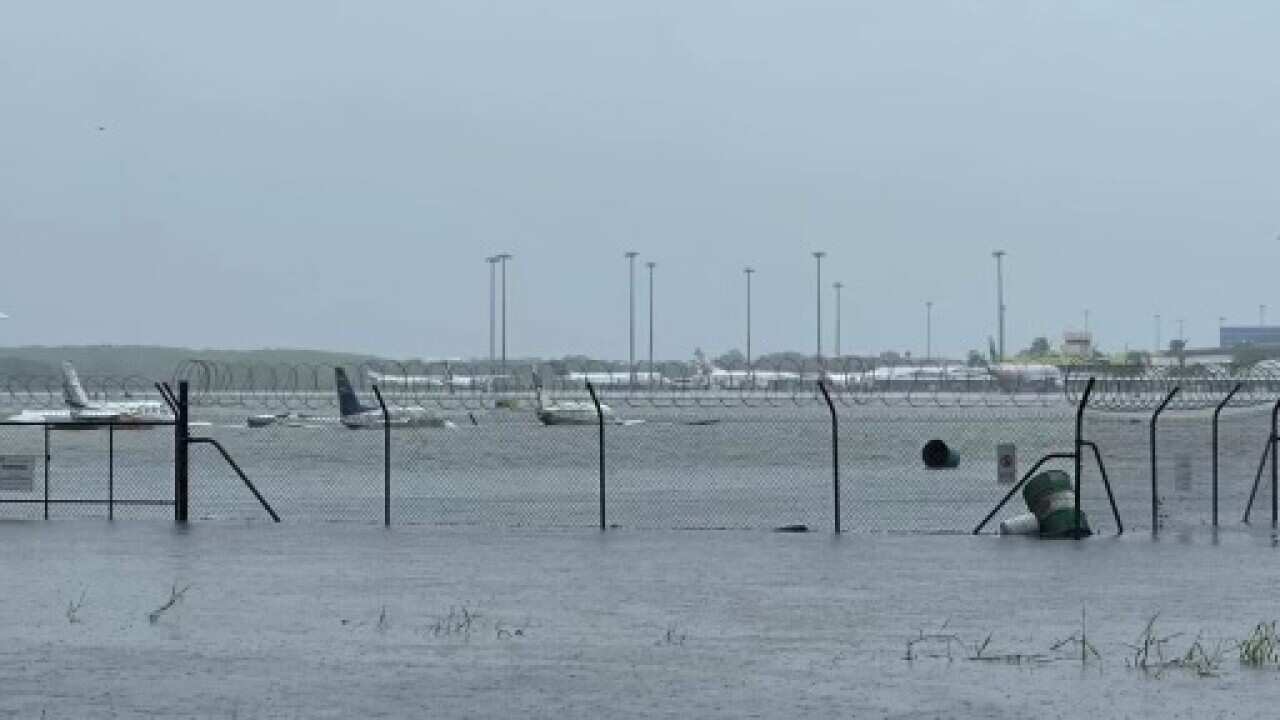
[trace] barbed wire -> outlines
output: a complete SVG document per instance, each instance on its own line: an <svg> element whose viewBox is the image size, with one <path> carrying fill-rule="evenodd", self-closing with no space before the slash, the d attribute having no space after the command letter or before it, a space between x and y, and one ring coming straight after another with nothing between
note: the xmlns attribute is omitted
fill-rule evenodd
<svg viewBox="0 0 1280 720"><path fill-rule="evenodd" d="M937 363L894 363L850 359L756 363L749 368L722 369L695 363L640 364L634 372L615 363L554 361L508 365L506 369L484 362L369 362L343 368L358 393L369 395L374 384L398 405L413 405L451 411L485 410L532 397L536 387L549 396L585 396L588 382L607 403L627 407L667 408L768 407L799 406L825 402L816 383L825 381L834 402L844 407L877 405L897 407L948 408L1048 407L1076 403L1089 377L1096 378L1090 410L1133 413L1152 411L1176 386L1180 391L1168 407L1172 411L1214 408L1238 384L1240 388L1229 407L1269 406L1280 398L1280 363L1265 361L1237 371L1221 366L1160 367L1107 365L1054 367L1010 364L976 368ZM219 362L195 358L180 363L166 381L188 381L192 405L304 413L330 410L338 406L333 366L316 364L255 364ZM50 375L0 376L0 404L49 409L64 406L61 377ZM137 375L81 375L80 380L91 399L107 401L154 396L154 380Z"/></svg>

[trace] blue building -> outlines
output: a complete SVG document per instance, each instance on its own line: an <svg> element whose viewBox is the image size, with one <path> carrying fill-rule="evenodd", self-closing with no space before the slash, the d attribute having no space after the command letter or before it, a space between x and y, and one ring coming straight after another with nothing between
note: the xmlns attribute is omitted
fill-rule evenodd
<svg viewBox="0 0 1280 720"><path fill-rule="evenodd" d="M1280 346L1280 326L1225 326L1220 329L1220 348L1230 348L1243 345Z"/></svg>

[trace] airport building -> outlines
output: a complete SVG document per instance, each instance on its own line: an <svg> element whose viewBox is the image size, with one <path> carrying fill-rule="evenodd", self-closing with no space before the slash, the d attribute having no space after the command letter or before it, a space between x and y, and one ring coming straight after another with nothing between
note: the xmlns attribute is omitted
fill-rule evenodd
<svg viewBox="0 0 1280 720"><path fill-rule="evenodd" d="M1220 329L1220 348L1231 348L1242 345L1280 346L1280 326L1225 326Z"/></svg>
<svg viewBox="0 0 1280 720"><path fill-rule="evenodd" d="M1068 330L1063 333L1062 355L1066 357L1087 359L1092 357L1093 351L1092 334L1086 331L1080 331Z"/></svg>

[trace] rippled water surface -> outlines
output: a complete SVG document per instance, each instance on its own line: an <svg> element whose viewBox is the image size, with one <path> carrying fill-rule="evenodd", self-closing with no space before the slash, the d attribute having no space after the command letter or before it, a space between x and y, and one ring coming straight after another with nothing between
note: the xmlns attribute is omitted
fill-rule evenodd
<svg viewBox="0 0 1280 720"><path fill-rule="evenodd" d="M1270 717L1280 698L1280 670L1241 666L1236 646L1258 622L1274 619L1277 550L1271 533L1193 531L1057 542L1019 538L665 531L504 529L200 522L179 530L165 521L1 521L0 718L605 717ZM1155 615L1167 657L1181 657L1197 639L1215 659L1202 673L1177 667L1134 669L1131 646ZM1082 634L1096 651L1082 664L1071 638ZM177 587L183 597L162 612Z"/></svg>

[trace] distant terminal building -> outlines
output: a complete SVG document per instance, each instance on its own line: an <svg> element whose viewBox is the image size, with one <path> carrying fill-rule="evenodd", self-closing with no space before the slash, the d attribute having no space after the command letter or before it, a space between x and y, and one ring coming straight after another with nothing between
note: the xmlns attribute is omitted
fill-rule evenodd
<svg viewBox="0 0 1280 720"><path fill-rule="evenodd" d="M1092 358L1093 354L1092 336L1090 332L1069 330L1063 333L1062 356L1076 358Z"/></svg>
<svg viewBox="0 0 1280 720"><path fill-rule="evenodd" d="M1241 345L1280 346L1280 326L1225 326L1220 329L1220 340L1219 344L1221 348L1233 348Z"/></svg>

